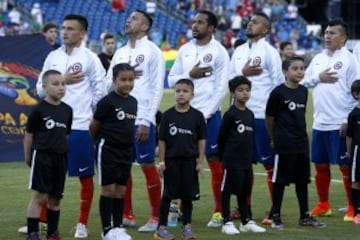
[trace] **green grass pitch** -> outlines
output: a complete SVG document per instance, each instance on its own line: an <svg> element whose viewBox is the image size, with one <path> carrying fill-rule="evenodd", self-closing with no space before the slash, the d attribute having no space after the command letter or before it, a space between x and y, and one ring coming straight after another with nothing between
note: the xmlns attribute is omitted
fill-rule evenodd
<svg viewBox="0 0 360 240"><path fill-rule="evenodd" d="M346 199L339 171L337 166L332 166L332 179L330 197L334 216L319 219L327 224L327 228L317 229L309 227L299 227L297 223L299 214L298 206L295 195L295 191L293 186L286 188L282 210L282 216L285 227L284 231L276 231L267 227L267 232L259 234L245 233L234 236L221 235L220 228L210 229L206 225L212 213L212 197L210 185L210 174L207 170L204 176L200 178L201 192L201 200L194 202L193 221L193 228L199 239L208 240L228 239L265 240L271 239L282 240L319 240L360 239L360 227L348 222L343 222L343 214L338 212L338 208L346 206ZM24 162L0 163L0 240L10 240L25 239L24 235L17 233L17 229L25 223L25 212L31 193L27 188L29 173L29 169ZM63 240L73 240L73 228L77 222L79 203L79 182L77 178L67 178L65 194L62 204L62 209L60 219L60 230ZM252 200L254 221L260 222L269 209L270 203L263 167L257 164L254 168L256 174ZM134 209L137 217L137 225L145 223L150 212L143 175L138 165L134 165L133 170L134 181L133 186ZM96 183L95 192L89 224L90 235L89 240L100 240L101 227L98 204L100 189ZM152 240L152 234L142 234L137 232L137 228L129 228L127 232L136 240ZM161 109L166 109L174 104L172 90L167 90L164 94ZM314 206L317 199L314 187L314 181L309 186L309 198L310 208ZM180 232L180 226L171 229L177 239L181 239ZM228 107L226 99L223 110ZM97 181L97 175L93 180ZM237 227L240 221L236 221ZM308 116L309 121L312 116ZM307 126L311 126L310 121ZM234 206L234 200L231 205Z"/></svg>

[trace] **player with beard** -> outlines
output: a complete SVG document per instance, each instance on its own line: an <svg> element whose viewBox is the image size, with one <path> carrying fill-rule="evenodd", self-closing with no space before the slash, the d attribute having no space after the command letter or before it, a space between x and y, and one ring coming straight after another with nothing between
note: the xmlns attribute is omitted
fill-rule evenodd
<svg viewBox="0 0 360 240"><path fill-rule="evenodd" d="M252 82L252 93L247 105L255 114L255 157L254 161L262 163L267 173L267 181L271 199L273 186L272 179L274 160L274 152L270 145L270 139L265 126L265 108L270 92L278 85L284 82L284 77L281 68L281 59L277 50L266 41L265 36L269 33L271 26L271 22L266 14L259 12L253 14L250 21L247 26L246 30L246 34L248 38L247 42L236 48L232 56L230 66L230 78L237 76L245 76ZM263 224L271 225L271 220L267 217L263 220ZM248 200L249 206L251 201L249 196Z"/></svg>
<svg viewBox="0 0 360 240"><path fill-rule="evenodd" d="M194 39L182 46L179 50L178 55L170 71L168 79L169 85L172 88L179 79L189 79L193 81L195 88L194 92L195 94L191 101L191 105L202 112L207 122L206 156L211 172L213 193L215 206L213 215L207 227L218 227L222 226L223 221L221 213L221 184L223 173L222 163L219 160L217 142L217 137L221 121L221 115L220 108L227 91L229 60L228 54L224 47L213 37L217 24L217 18L212 12L206 11L200 11L194 16L192 27L192 34Z"/></svg>

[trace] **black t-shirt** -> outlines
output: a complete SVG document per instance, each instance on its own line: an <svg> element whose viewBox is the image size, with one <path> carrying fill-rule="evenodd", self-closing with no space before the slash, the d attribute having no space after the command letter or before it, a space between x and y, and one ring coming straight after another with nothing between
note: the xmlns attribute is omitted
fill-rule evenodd
<svg viewBox="0 0 360 240"><path fill-rule="evenodd" d="M231 106L228 111L224 114L220 129L218 136L218 145L220 157L223 162L224 169L242 170L251 169L252 167L253 156L254 140L254 115L252 111L247 108L245 110L241 110L235 107L236 106Z"/></svg>
<svg viewBox="0 0 360 240"><path fill-rule="evenodd" d="M33 149L40 150L45 150L50 152L61 153L67 153L67 134L69 134L71 130L71 126L73 118L73 112L71 107L63 102L58 105L52 105L44 100L34 108L29 117L26 127L26 131L34 134L33 145Z"/></svg>
<svg viewBox="0 0 360 240"><path fill-rule="evenodd" d="M268 100L266 108L266 115L274 117L274 126L273 130L275 151L278 153L303 153L309 151L308 140L306 129L306 120L305 120L308 91L304 86L300 85L295 89L288 88L285 84L281 84L272 91Z"/></svg>
<svg viewBox="0 0 360 240"><path fill-rule="evenodd" d="M113 55L108 55L102 52L103 53L98 54L98 58L99 57L102 64L106 71L108 71Z"/></svg>
<svg viewBox="0 0 360 240"><path fill-rule="evenodd" d="M159 135L159 139L165 141L166 145L166 149L165 158L169 159L170 158L182 159L183 158L194 158L198 157L198 141L206 138L206 125L205 120L201 112L191 107L187 112L178 112L173 106L163 114L160 126Z"/></svg>
<svg viewBox="0 0 360 240"><path fill-rule="evenodd" d="M99 138L105 139L105 144L110 146L119 147L131 147L134 142L134 126L136 117L137 107L137 102L135 98L130 95L127 97L123 97L115 93L116 92L112 92L103 98L98 102L96 110L94 114L94 119L100 121L100 127Z"/></svg>
<svg viewBox="0 0 360 240"><path fill-rule="evenodd" d="M350 113L348 117L348 121L347 136L352 138L352 150L353 150L355 145L360 145L360 108L356 107L350 112Z"/></svg>

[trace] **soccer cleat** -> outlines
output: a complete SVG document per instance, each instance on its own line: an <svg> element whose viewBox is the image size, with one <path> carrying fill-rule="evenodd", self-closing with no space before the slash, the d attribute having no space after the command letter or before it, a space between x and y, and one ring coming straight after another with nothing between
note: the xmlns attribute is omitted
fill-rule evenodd
<svg viewBox="0 0 360 240"><path fill-rule="evenodd" d="M112 239L114 240L132 240L132 238L128 233L127 235L126 229L122 228L120 228L116 227L118 228L114 228L112 229L113 233L113 237L114 236L116 237Z"/></svg>
<svg viewBox="0 0 360 240"><path fill-rule="evenodd" d="M195 240L196 238L195 234L193 232L190 224L188 224L182 227L182 229L181 234L184 239L189 240Z"/></svg>
<svg viewBox="0 0 360 240"><path fill-rule="evenodd" d="M162 226L164 225L160 226L159 227L155 232L153 236L153 239L156 240L171 240L175 239L175 236L168 230L167 226Z"/></svg>
<svg viewBox="0 0 360 240"><path fill-rule="evenodd" d="M158 223L158 219L151 217L149 221L144 225L139 228L138 231L141 232L153 232L157 229Z"/></svg>
<svg viewBox="0 0 360 240"><path fill-rule="evenodd" d="M332 211L329 203L327 202L319 202L317 206L311 210L310 215L313 216L330 216L332 215Z"/></svg>
<svg viewBox="0 0 360 240"><path fill-rule="evenodd" d="M355 224L360 224L360 213L358 214L355 216L354 215L353 222Z"/></svg>
<svg viewBox="0 0 360 240"><path fill-rule="evenodd" d="M282 230L284 229L284 225L283 225L280 217L279 214L274 214L272 217L271 229L272 228L278 230Z"/></svg>
<svg viewBox="0 0 360 240"><path fill-rule="evenodd" d="M222 231L221 229L222 233L223 233L227 235L233 235L240 234L240 231L235 227L233 222L232 221L228 221L230 222L226 222L222 227Z"/></svg>
<svg viewBox="0 0 360 240"><path fill-rule="evenodd" d="M207 227L221 227L223 222L223 220L222 216L220 212L215 212L217 213L214 213L210 221L208 222Z"/></svg>
<svg viewBox="0 0 360 240"><path fill-rule="evenodd" d="M39 225L40 232L45 233L46 233L47 229L47 223L40 222ZM26 234L28 233L28 229L27 225L20 227L18 230L19 233Z"/></svg>
<svg viewBox="0 0 360 240"><path fill-rule="evenodd" d="M116 238L114 229L110 229L106 234L105 236L103 233L101 234L102 240L115 240Z"/></svg>
<svg viewBox="0 0 360 240"><path fill-rule="evenodd" d="M32 232L34 233L30 233L27 237L26 240L41 240L40 236L39 238L39 233L35 232Z"/></svg>
<svg viewBox="0 0 360 240"><path fill-rule="evenodd" d="M122 218L123 226L128 227L135 227L136 225L136 218L134 214L131 213L127 214L123 214L123 220Z"/></svg>
<svg viewBox="0 0 360 240"><path fill-rule="evenodd" d="M257 233L266 232L266 229L257 225L255 221L251 220L246 224L244 225L240 224L240 228L239 226L240 232L252 232Z"/></svg>
<svg viewBox="0 0 360 240"><path fill-rule="evenodd" d="M77 223L74 236L76 238L87 238L88 236L88 231L86 225L82 223Z"/></svg>
<svg viewBox="0 0 360 240"><path fill-rule="evenodd" d="M234 208L230 213L230 219L234 220L236 219L240 219L240 213L238 208Z"/></svg>
<svg viewBox="0 0 360 240"><path fill-rule="evenodd" d="M58 232L56 232L51 235L47 237L47 240L61 240L60 236L59 236Z"/></svg>
<svg viewBox="0 0 360 240"><path fill-rule="evenodd" d="M312 216L308 216L308 217L303 218L305 219L300 219L299 221L299 225L302 226L312 226L317 228L321 228L326 227L326 224L321 222L320 222L313 217Z"/></svg>
<svg viewBox="0 0 360 240"><path fill-rule="evenodd" d="M344 216L343 220L346 221L353 221L354 217L354 210L352 205L350 205L347 207L347 211L345 215Z"/></svg>

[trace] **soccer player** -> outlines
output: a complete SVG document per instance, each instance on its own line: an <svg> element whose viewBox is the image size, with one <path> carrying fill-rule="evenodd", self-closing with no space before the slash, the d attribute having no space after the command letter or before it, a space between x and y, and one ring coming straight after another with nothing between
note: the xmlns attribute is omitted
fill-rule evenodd
<svg viewBox="0 0 360 240"><path fill-rule="evenodd" d="M25 161L31 168L29 187L33 193L26 213L28 231L27 240L40 240L39 235L39 223L40 213L43 205L47 204L47 213L48 219L47 240L60 240L58 229L60 210L60 201L63 195L66 173L68 144L67 146L67 136L70 132L73 118L73 112L70 106L61 101L65 94L66 83L61 73L55 70L48 70L42 74L42 86L46 94L45 99L37 106L32 110L27 123L24 144Z"/></svg>
<svg viewBox="0 0 360 240"><path fill-rule="evenodd" d="M347 152L350 158L351 162L351 184L352 190L351 188L352 203L354 211L354 216L353 220L354 224L360 224L360 155L359 151L360 139L360 129L359 125L360 119L360 80L355 80L351 86L351 93L353 97L357 100L357 105L350 113L348 117L348 124L346 142L347 148Z"/></svg>
<svg viewBox="0 0 360 240"><path fill-rule="evenodd" d="M120 239L132 239L121 226L122 224L123 208L127 182L130 174L133 158L134 130L137 108L137 102L135 98L129 95L134 86L135 71L128 63L123 63L114 66L112 70L114 78L114 90L98 102L94 117L90 125L90 132L93 138L96 142L97 154L97 159L99 171L99 182L102 187L99 203L101 220L103 228L102 236L104 240L111 240L115 237L123 237Z"/></svg>
<svg viewBox="0 0 360 240"><path fill-rule="evenodd" d="M141 232L151 232L155 231L158 224L160 199L161 197L161 181L154 163L156 143L156 124L155 117L160 105L162 96L165 73L165 61L159 48L152 42L148 39L147 35L152 25L152 18L146 13L140 10L135 10L126 21L125 32L129 40L126 45L116 50L110 65L110 69L115 65L119 63L128 63L135 68L136 74L136 78L134 88L130 94L137 99L138 107L137 117L135 122L136 136L135 148L136 152L136 160L141 166L146 179L146 183L151 207L151 216L147 223L137 230ZM132 201L131 197L132 185L131 177L130 177L125 197L123 225L135 226L135 217L132 212ZM106 81L109 90L112 82L112 71L108 71Z"/></svg>
<svg viewBox="0 0 360 240"><path fill-rule="evenodd" d="M78 176L81 184L80 195L80 215L76 226L75 235L76 238L85 238L88 236L87 223L92 201L94 188L93 184L94 166L94 152L93 143L89 131L89 125L93 114L92 109L95 109L97 102L104 96L105 90L105 86L104 81L105 71L98 57L88 49L81 45L87 31L88 25L87 19L80 15L71 14L66 16L63 21L61 34L63 45L59 48L49 53L44 63L42 72L36 86L39 96L43 96L42 83L41 75L49 69L55 69L62 73L66 81L67 89L63 101L72 107L74 114L74 120L72 126L72 130L69 136L68 167L68 172L69 176Z"/></svg>
<svg viewBox="0 0 360 240"><path fill-rule="evenodd" d="M254 13L246 29L246 34L249 39L246 43L236 48L232 56L230 67L230 78L237 76L245 76L252 82L252 93L247 105L250 110L255 114L255 161L262 163L267 173L267 180L269 192L272 200L272 178L274 159L274 152L270 145L270 139L266 130L265 121L265 108L268 97L271 91L278 85L284 82L284 77L281 70L281 60L278 51L265 40L265 36L269 33L271 27L271 23L267 15L260 13ZM267 217L263 220L263 224L271 224L271 220Z"/></svg>
<svg viewBox="0 0 360 240"><path fill-rule="evenodd" d="M343 181L348 202L348 206L347 211L344 217L344 221L352 221L354 212L351 201L351 190L349 162L349 158L347 157L345 140L348 114L356 104L350 93L350 86L355 79L360 79L359 74L359 66L355 57L346 49L345 45L347 38L347 25L341 20L336 19L329 22L325 30L324 38L325 46L325 50L315 56L306 70L304 79L302 83L308 87L313 87L314 119L312 128L311 159L315 166L315 182L319 201L316 207L311 210L311 216L330 216L332 212L329 200L329 191L331 175L330 170L330 164L338 164L343 177Z"/></svg>
<svg viewBox="0 0 360 240"><path fill-rule="evenodd" d="M214 198L214 212L212 217L208 224L208 227L221 227L223 219L221 213L221 182L223 174L222 164L219 160L217 141L217 136L221 120L221 115L220 108L227 91L229 57L224 47L213 37L217 24L217 18L212 12L206 11L199 11L193 19L192 30L193 39L180 48L176 59L169 73L168 80L170 87L173 87L178 80L183 78L192 80L195 87L194 96L191 102L192 106L202 112L207 122L206 157L211 171L213 196Z"/></svg>
<svg viewBox="0 0 360 240"><path fill-rule="evenodd" d="M61 46L57 43L56 42L58 34L58 32L57 25L53 23L47 23L43 26L42 31L43 35L44 35L47 42L51 45L54 50Z"/></svg>
<svg viewBox="0 0 360 240"><path fill-rule="evenodd" d="M305 226L324 227L325 225L309 215L308 202L308 185L310 182L310 170L309 147L306 129L306 107L308 95L307 88L298 84L304 78L304 59L300 57L295 56L289 58L283 62L282 67L286 79L285 83L278 86L271 92L266 107L266 125L271 140L271 144L276 152L276 157L274 167L273 179L272 180L274 184L273 193L272 222L271 227L278 230L283 229L280 212L282 203L285 186L291 183L295 183L296 196L299 204L300 213L299 226Z"/></svg>
<svg viewBox="0 0 360 240"><path fill-rule="evenodd" d="M172 199L181 199L182 211L182 222L183 224L181 234L186 239L196 239L191 227L193 206L191 201L199 199L200 195L199 188L198 173L202 174L203 170L202 162L205 156L205 150L206 126L204 117L201 112L190 106L190 101L194 94L194 85L192 81L188 79L179 79L175 85L174 89L175 93L176 105L165 112L160 125L159 138L159 159L160 157L159 170L160 174L164 179L164 188L160 208L160 218L159 225L154 235L154 240L168 240L175 239L173 234L169 232L167 225L170 203Z"/></svg>
<svg viewBox="0 0 360 240"><path fill-rule="evenodd" d="M251 218L248 207L247 198L251 191L251 183L253 178L252 161L253 163L254 121L254 114L246 106L246 102L250 99L251 83L245 76L237 76L229 82L229 86L230 92L234 100L234 105L230 106L229 110L224 114L218 137L218 143L220 158L222 160L224 169L224 176L222 182L222 211L224 220L222 228L222 232L228 235L233 235L241 233L235 227L230 218L230 200L231 194L235 194L237 198L237 203L239 207L241 220L240 231L245 232L265 232L266 230L255 223Z"/></svg>
<svg viewBox="0 0 360 240"><path fill-rule="evenodd" d="M111 34L107 33L103 38L102 42L103 44L104 52L101 52L98 56L106 71L108 71L111 61L115 51L115 37Z"/></svg>

